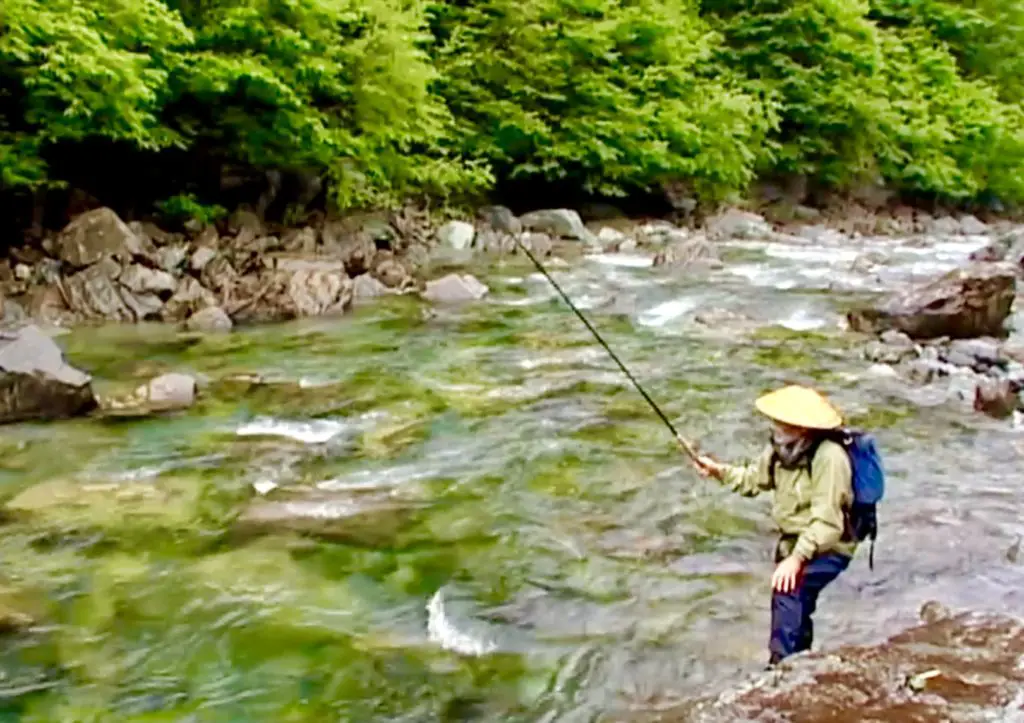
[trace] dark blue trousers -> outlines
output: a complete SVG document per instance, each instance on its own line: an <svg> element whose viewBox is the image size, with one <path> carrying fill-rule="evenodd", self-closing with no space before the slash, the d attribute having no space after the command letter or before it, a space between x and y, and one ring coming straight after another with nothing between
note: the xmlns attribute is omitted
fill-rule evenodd
<svg viewBox="0 0 1024 723"><path fill-rule="evenodd" d="M813 641L813 626L812 617L815 611L818 597L823 589L844 571L850 563L849 557L835 553L829 553L814 558L807 563L796 590L788 594L774 592L772 597L770 650L772 663L776 663L790 655L810 649Z"/></svg>

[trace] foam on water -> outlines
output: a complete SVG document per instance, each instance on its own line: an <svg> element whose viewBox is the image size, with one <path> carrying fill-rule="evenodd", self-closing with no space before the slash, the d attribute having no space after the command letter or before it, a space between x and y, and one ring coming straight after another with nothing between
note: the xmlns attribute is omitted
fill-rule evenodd
<svg viewBox="0 0 1024 723"><path fill-rule="evenodd" d="M469 632L458 629L448 613L442 587L432 597L427 605L428 621L427 626L429 639L443 648L463 655L480 656L496 651L497 646L494 641L481 637L475 636Z"/></svg>
<svg viewBox="0 0 1024 723"><path fill-rule="evenodd" d="M697 301L691 298L680 298L664 302L641 313L637 319L639 324L649 327L661 327L695 310L699 305Z"/></svg>
<svg viewBox="0 0 1024 723"><path fill-rule="evenodd" d="M283 437L306 444L320 444L330 441L346 430L350 426L345 423L333 420L291 421L268 418L258 418L238 428L235 433L240 437L259 436L268 436Z"/></svg>
<svg viewBox="0 0 1024 723"><path fill-rule="evenodd" d="M615 253L603 253L588 256L587 259L596 263L609 266L625 267L630 268L648 268L653 266L653 257L639 254Z"/></svg>

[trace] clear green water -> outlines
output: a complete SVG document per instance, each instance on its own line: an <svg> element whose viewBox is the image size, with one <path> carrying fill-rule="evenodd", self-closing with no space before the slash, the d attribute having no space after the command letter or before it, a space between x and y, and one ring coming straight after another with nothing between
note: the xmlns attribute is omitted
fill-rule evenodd
<svg viewBox="0 0 1024 723"><path fill-rule="evenodd" d="M0 613L34 616L35 627L3 636L0 651L0 721L597 721L649 714L728 685L764 661L772 531L766 502L735 499L689 471L662 427L573 316L515 261L482 272L494 289L489 301L428 314L413 300L391 300L338 319L239 331L227 337L191 339L160 328L82 330L61 339L72 361L95 375L99 389L114 392L169 370L192 372L206 379L201 403L187 413L141 420L87 420L3 428L0 438L0 498L7 506L0 544ZM1003 560L1024 502L1014 431L943 406L922 410L897 381L866 375L854 341L834 329L845 295L822 294L793 261L747 252L736 258L796 281L783 291L727 272L711 278L582 262L561 276L575 297L592 304L591 316L680 427L726 458L753 452L764 437L763 425L749 411L754 395L787 379L821 383L854 417L879 428L894 476L874 574L860 560L823 601L818 637L822 645L873 640L912 619L918 601L937 596L954 605L1020 606L1021 569ZM746 330L702 329L671 311L719 305L748 313L758 322ZM825 323L817 331L797 332L770 324L793 316ZM270 509L289 518L257 524L250 513Z"/></svg>

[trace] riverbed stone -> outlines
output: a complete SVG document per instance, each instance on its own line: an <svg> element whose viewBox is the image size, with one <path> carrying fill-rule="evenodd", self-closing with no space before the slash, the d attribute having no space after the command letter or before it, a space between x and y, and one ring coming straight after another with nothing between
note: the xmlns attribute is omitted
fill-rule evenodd
<svg viewBox="0 0 1024 723"><path fill-rule="evenodd" d="M36 326L30 325L14 331L0 332L0 424L37 419L56 419L73 417L89 413L97 407L89 375L69 365L57 344Z"/></svg>
<svg viewBox="0 0 1024 723"><path fill-rule="evenodd" d="M139 321L159 312L163 304L156 295L141 295L133 299L130 291L119 284L117 280L121 272L121 268L116 261L111 258L104 259L64 280L64 284L70 309L83 319L89 321L109 321L132 322ZM139 300L143 297L147 297L144 302Z"/></svg>
<svg viewBox="0 0 1024 723"><path fill-rule="evenodd" d="M706 230L709 237L713 239L729 239L734 238L756 240L763 240L772 236L773 230L769 223L760 215L738 209L732 208L711 218L706 225Z"/></svg>
<svg viewBox="0 0 1024 723"><path fill-rule="evenodd" d="M194 403L197 395L198 387L196 379L190 375L179 373L168 373L157 377L137 389L135 393L138 398L151 409L158 410L186 409Z"/></svg>
<svg viewBox="0 0 1024 723"><path fill-rule="evenodd" d="M477 216L483 224L499 234L508 235L519 235L523 230L523 223L511 210L504 206L482 206L477 212Z"/></svg>
<svg viewBox="0 0 1024 723"><path fill-rule="evenodd" d="M457 250L464 250L471 247L475 238L476 230L472 224L462 221L451 221L440 227L436 233L437 238L439 243L449 248Z"/></svg>
<svg viewBox="0 0 1024 723"><path fill-rule="evenodd" d="M72 267L83 268L94 264L107 257L112 257L122 261L128 261L135 255L141 255L143 251L142 242L130 228L110 208L100 208L82 214L71 221L61 232L56 241L58 255L61 260Z"/></svg>
<svg viewBox="0 0 1024 723"><path fill-rule="evenodd" d="M392 543L408 523L414 508L390 494L377 491L363 491L343 492L305 489L284 491L253 500L236 521L236 531L245 534L272 534L286 532L306 534L327 539L373 546Z"/></svg>
<svg viewBox="0 0 1024 723"><path fill-rule="evenodd" d="M190 259L190 266L193 271L199 273L217 256L217 252L214 248L207 246L200 246L192 255Z"/></svg>
<svg viewBox="0 0 1024 723"><path fill-rule="evenodd" d="M440 279L428 282L422 295L424 299L437 303L455 303L479 300L486 296L489 291L488 287L471 275L448 274Z"/></svg>
<svg viewBox="0 0 1024 723"><path fill-rule="evenodd" d="M186 330L204 333L220 333L229 331L233 328L233 323L229 315L219 306L208 306L191 315L186 321Z"/></svg>
<svg viewBox="0 0 1024 723"><path fill-rule="evenodd" d="M984 336L1005 337L1004 324L1010 313L1015 296L1016 282L1014 269L1002 264L974 264L968 267L955 270L937 279L893 295L872 306L851 311L847 317L850 328L856 332L879 333L891 329L901 331L915 339L931 339L944 336L952 338L968 338Z"/></svg>
<svg viewBox="0 0 1024 723"><path fill-rule="evenodd" d="M162 318L166 321L176 322L184 320L200 310L217 305L218 301L216 296L213 292L206 288L195 278L187 276L182 279L172 296L167 302L161 312Z"/></svg>
<svg viewBox="0 0 1024 723"><path fill-rule="evenodd" d="M391 293L391 290L376 278L369 274L362 274L353 279L353 297L355 302L370 300Z"/></svg>
<svg viewBox="0 0 1024 723"><path fill-rule="evenodd" d="M696 235L669 244L655 255L653 262L654 266L684 267L698 264L715 266L720 264L720 259L716 247L712 244L702 235Z"/></svg>
<svg viewBox="0 0 1024 723"><path fill-rule="evenodd" d="M966 235L983 235L989 232L988 226L982 222L976 217L972 215L965 215L959 219L960 228L962 233Z"/></svg>
<svg viewBox="0 0 1024 723"><path fill-rule="evenodd" d="M1009 418L1018 407L1018 390L1014 384L1006 379L990 379L982 378L977 381L973 403L974 410L994 418L1001 419Z"/></svg>
<svg viewBox="0 0 1024 723"><path fill-rule="evenodd" d="M592 243L596 243L597 239L585 226L580 216L576 211L568 209L548 209L534 211L523 215L519 219L524 229L530 231L536 231L546 233L556 238L574 239Z"/></svg>
<svg viewBox="0 0 1024 723"><path fill-rule="evenodd" d="M122 270L118 278L118 282L130 291L136 294L153 294L170 296L176 290L178 282L173 275L165 271L153 269L137 264L131 264Z"/></svg>

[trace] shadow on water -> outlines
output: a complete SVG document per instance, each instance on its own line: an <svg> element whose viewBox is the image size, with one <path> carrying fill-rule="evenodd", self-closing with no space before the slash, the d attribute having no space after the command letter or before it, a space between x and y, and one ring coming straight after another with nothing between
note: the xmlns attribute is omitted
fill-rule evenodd
<svg viewBox="0 0 1024 723"><path fill-rule="evenodd" d="M654 710L727 686L764 661L772 530L765 501L738 499L693 475L643 401L540 279L516 260L490 270L491 300L426 316L408 299L362 309L344 318L246 330L224 337L192 338L155 328L81 330L63 339L70 357L113 389L170 370L193 372L205 380L202 403L186 414L116 423L90 420L6 428L0 442L0 496L7 508L0 577L0 625L9 630L0 659L0 720L613 721L620 712ZM1023 609L1024 569L1006 559L1024 502L1015 432L946 406L918 408L895 379L868 376L852 339L837 331L838 302L805 273L801 254L782 249L703 279L594 258L556 273L671 417L720 457L754 454L766 433L749 409L757 393L788 380L820 384L857 420L879 430L892 477L873 574L860 558L824 599L817 627L821 646L877 641L909 624L924 599L977 609ZM749 317L750 325L701 327L693 315L720 307Z"/></svg>

